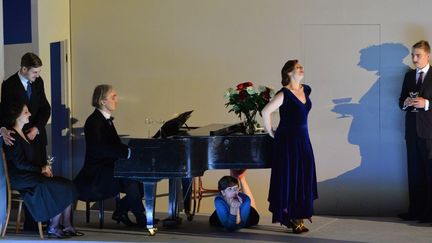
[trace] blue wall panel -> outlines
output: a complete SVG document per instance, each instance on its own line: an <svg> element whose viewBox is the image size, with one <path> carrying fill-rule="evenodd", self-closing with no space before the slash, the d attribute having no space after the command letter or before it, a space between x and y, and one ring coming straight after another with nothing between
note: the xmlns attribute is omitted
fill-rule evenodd
<svg viewBox="0 0 432 243"><path fill-rule="evenodd" d="M62 142L62 135L61 133L64 122L64 114L62 114L64 111L62 104L61 87L61 47L60 42L54 42L50 44L50 52L51 74L51 96L52 118L51 126L52 138L52 154L56 159L55 164L53 164L53 169L55 174L60 175L63 167L63 163L66 162L64 156L64 150Z"/></svg>
<svg viewBox="0 0 432 243"><path fill-rule="evenodd" d="M3 7L4 41L5 45L9 44L32 43L31 13L31 0L3 0Z"/></svg>

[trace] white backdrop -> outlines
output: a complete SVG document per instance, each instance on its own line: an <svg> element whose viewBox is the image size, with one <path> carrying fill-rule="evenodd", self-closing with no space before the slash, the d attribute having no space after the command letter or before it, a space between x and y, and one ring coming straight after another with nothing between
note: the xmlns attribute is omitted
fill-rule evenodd
<svg viewBox="0 0 432 243"><path fill-rule="evenodd" d="M404 71L410 63L409 47L418 40L431 38L429 10L432 6L428 1L357 1L329 0L325 1L301 0L284 1L280 0L221 0L217 1L203 0L145 0L73 0L71 4L73 115L78 119L77 128L82 127L87 116L91 113L90 98L93 88L99 83L110 83L117 89L120 96L120 106L115 115L119 133L147 137L147 128L143 124L144 118L167 119L176 113L194 109L189 125L199 126L211 123L237 122L238 118L224 107L223 95L226 89L246 80L280 89L280 69L288 59L298 58L305 65L306 75L305 82L311 84L313 108L310 118L310 132L316 157L320 199L316 203L317 213L349 215L394 215L407 207L406 167L403 134L403 114L396 108ZM269 170L250 170L247 177L256 196L259 212L267 215L267 198ZM205 187L215 187L217 180L228 171L206 172ZM203 205L204 213L212 210L212 199L206 199ZM166 204L158 203L158 210L165 210ZM158 128L153 124L151 134Z"/></svg>

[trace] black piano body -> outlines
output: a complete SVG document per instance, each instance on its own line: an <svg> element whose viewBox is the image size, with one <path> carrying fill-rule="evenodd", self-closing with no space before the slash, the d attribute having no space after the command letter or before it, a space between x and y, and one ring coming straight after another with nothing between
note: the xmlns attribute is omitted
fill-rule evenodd
<svg viewBox="0 0 432 243"><path fill-rule="evenodd" d="M147 222L147 228L152 236L155 232L153 221L157 182L163 179L169 179L169 205L168 214L173 218L178 211L177 199L179 192L179 179L202 176L206 170L221 169L237 169L270 168L272 149L272 138L265 134L246 135L235 133L238 129L238 125L233 126L221 124L214 124L185 132L169 138L151 139L131 138L128 143L132 150L132 157L128 160L120 160L116 162L114 176L118 178L124 178L136 180L142 182L144 186Z"/></svg>

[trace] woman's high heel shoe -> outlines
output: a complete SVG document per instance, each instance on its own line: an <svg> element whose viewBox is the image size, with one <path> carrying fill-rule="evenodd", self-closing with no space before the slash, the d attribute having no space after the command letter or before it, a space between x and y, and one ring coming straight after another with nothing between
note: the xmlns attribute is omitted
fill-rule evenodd
<svg viewBox="0 0 432 243"><path fill-rule="evenodd" d="M129 218L127 213L122 213L114 212L111 218L119 223L121 222L127 226L134 226L138 224L132 222Z"/></svg>
<svg viewBox="0 0 432 243"><path fill-rule="evenodd" d="M73 226L70 226L66 227L62 229L63 233L67 236L84 236L84 233L81 232L76 230Z"/></svg>
<svg viewBox="0 0 432 243"><path fill-rule="evenodd" d="M292 228L293 232L293 233L298 234L304 233L309 231L309 229L305 227L303 219L294 219L290 220L290 227L287 226L288 228Z"/></svg>
<svg viewBox="0 0 432 243"><path fill-rule="evenodd" d="M70 238L70 236L65 235L63 231L59 228L57 227L53 227L49 226L47 230L47 234L49 238L54 238L61 239Z"/></svg>
<svg viewBox="0 0 432 243"><path fill-rule="evenodd" d="M299 234L303 233L301 220L297 219L294 219L290 220L290 221L292 228L293 233L298 234Z"/></svg>
<svg viewBox="0 0 432 243"><path fill-rule="evenodd" d="M308 232L309 230L309 229L305 227L303 219L300 220L301 224L301 228L302 232ZM309 220L310 221L311 221L310 217Z"/></svg>

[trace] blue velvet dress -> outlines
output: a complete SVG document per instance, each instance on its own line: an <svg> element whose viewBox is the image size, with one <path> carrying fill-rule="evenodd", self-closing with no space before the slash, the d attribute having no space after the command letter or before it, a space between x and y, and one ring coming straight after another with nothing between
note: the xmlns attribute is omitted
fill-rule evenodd
<svg viewBox="0 0 432 243"><path fill-rule="evenodd" d="M313 201L318 198L314 156L309 136L307 122L309 112L312 106L309 96L311 92L311 88L307 85L303 85L307 103L303 104L289 89L283 88L278 92L283 92L284 97L283 102L279 109L280 117L280 122L275 133L272 167L269 194L268 198L269 204L269 210L273 213L272 221L287 225L290 219L295 219L310 218L313 214Z"/></svg>

